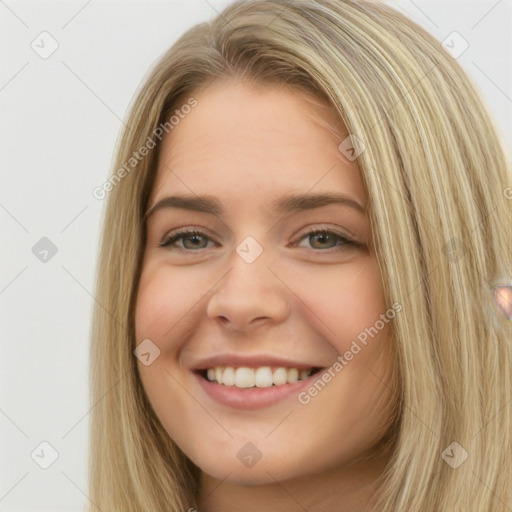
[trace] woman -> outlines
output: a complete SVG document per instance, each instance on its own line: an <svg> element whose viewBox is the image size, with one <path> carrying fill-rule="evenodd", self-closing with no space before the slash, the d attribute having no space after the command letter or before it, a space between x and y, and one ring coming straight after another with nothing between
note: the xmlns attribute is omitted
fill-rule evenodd
<svg viewBox="0 0 512 512"><path fill-rule="evenodd" d="M211 23L191 28L158 62L135 101L117 155L104 220L91 344L90 500L103 510L197 510L201 512L280 510L390 511L506 511L512 508L512 328L506 302L512 283L512 204L507 193L512 182L498 138L478 95L456 61L433 37L392 8L372 1L338 0L263 0L233 3Z"/></svg>

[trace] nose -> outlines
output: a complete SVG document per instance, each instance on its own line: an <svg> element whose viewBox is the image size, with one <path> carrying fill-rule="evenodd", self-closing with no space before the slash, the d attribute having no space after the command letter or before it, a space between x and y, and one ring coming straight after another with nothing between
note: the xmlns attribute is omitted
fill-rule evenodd
<svg viewBox="0 0 512 512"><path fill-rule="evenodd" d="M235 331L247 330L266 322L276 324L284 321L289 314L291 299L291 292L273 269L269 268L263 255L251 263L247 263L235 251L230 261L230 268L214 289L207 306L207 316L225 327Z"/></svg>

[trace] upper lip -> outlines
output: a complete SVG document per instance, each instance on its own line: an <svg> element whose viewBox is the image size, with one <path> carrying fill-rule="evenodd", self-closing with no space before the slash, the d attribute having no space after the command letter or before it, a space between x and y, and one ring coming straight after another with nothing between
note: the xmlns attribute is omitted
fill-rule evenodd
<svg viewBox="0 0 512 512"><path fill-rule="evenodd" d="M266 366L295 368L299 369L320 368L323 366L269 355L259 354L248 355L236 354L216 354L216 355L199 360L192 369L195 370L204 370L212 368L216 366L247 367L251 368Z"/></svg>

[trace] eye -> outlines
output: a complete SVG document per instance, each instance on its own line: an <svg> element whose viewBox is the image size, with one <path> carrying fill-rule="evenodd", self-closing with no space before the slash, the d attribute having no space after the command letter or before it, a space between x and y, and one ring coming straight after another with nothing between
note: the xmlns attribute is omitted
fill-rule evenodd
<svg viewBox="0 0 512 512"><path fill-rule="evenodd" d="M173 232L166 236L158 245L163 248L174 249L189 251L196 251L208 248L208 241L215 245L215 242L211 241L208 235L202 231L195 229L188 228ZM339 251L360 245L340 233L326 229L316 229L303 233L298 242L305 240L313 241L309 248L318 249L324 252L332 252ZM304 247L304 246L296 242L295 246ZM181 241L181 244L176 243Z"/></svg>
<svg viewBox="0 0 512 512"><path fill-rule="evenodd" d="M308 240L311 242L313 239L313 243L318 242L315 246L310 246L314 249L325 250L322 252L330 252L342 250L359 245L342 234L328 229L317 229L306 232L302 235L299 240Z"/></svg>
<svg viewBox="0 0 512 512"><path fill-rule="evenodd" d="M188 250L194 250L203 249L207 247L200 240L207 240L208 236L204 232L194 229L183 229L170 234L159 243L160 247L166 247L171 249ZM181 247L175 243L179 241L183 241ZM188 240L192 242L187 247L185 243Z"/></svg>

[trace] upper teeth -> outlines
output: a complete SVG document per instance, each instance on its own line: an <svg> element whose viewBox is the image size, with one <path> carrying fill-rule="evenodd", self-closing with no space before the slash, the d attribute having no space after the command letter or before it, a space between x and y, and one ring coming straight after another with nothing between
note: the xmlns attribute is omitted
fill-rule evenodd
<svg viewBox="0 0 512 512"><path fill-rule="evenodd" d="M207 379L228 386L235 386L241 388L247 388L256 386L261 388L281 385L296 382L309 376L313 369L303 369L279 367L276 368L266 367L253 368L243 367L236 368L217 366L207 370Z"/></svg>

